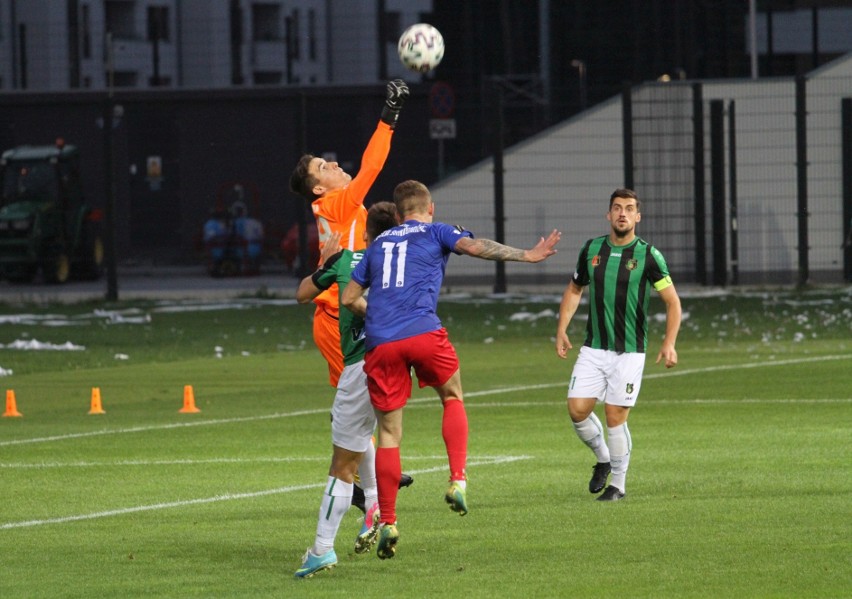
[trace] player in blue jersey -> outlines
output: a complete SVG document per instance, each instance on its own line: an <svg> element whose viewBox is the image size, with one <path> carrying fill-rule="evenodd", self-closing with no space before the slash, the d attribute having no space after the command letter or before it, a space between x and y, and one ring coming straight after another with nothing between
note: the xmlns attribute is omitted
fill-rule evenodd
<svg viewBox="0 0 852 599"><path fill-rule="evenodd" d="M341 304L354 311L368 288L370 305L366 311L366 344L365 369L371 399L379 420L378 447L376 451L376 471L381 519L377 550L378 557L384 559L394 557L399 534L396 524L397 482L401 472L400 447L402 435L402 411L411 393L412 383L410 369L414 369L421 387L430 386L435 388L443 405L442 430L450 468L450 484L444 496L451 509L463 516L467 513L465 468L467 456L468 426L463 400L458 358L436 313L439 294L449 256L452 252L497 261L539 262L553 255L561 234L555 230L529 250L518 249L486 239L475 239L471 233L460 228L433 221L434 205L428 188L418 181L405 181L394 189L394 201L403 223L386 231L376 238L354 271L341 297Z"/></svg>
<svg viewBox="0 0 852 599"><path fill-rule="evenodd" d="M344 365L338 384L331 412L333 453L327 481L320 508L314 545L306 551L302 565L295 573L295 577L308 578L322 570L333 567L337 564L334 542L342 519L350 507L356 473L360 474L361 484L365 494L366 507L364 523L355 541L355 553L366 553L375 542L378 529L378 509L372 438L376 425L376 418L370 400L363 368L365 348L364 339L364 319L345 309L340 311L340 339ZM310 276L303 278L296 293L296 299L301 303L307 303L334 284L343 289L356 265L363 257L364 251L339 250L340 232L330 234L322 251L322 267ZM391 202L378 202L370 208L367 215L364 241L368 243L379 234L398 223L396 207Z"/></svg>
<svg viewBox="0 0 852 599"><path fill-rule="evenodd" d="M635 226L641 219L640 202L634 190L616 189L611 195L606 217L610 224L610 234L588 240L581 250L575 272L565 291L560 305L556 335L556 352L564 360L572 346L567 333L568 327L579 305L584 287L589 287L589 313L586 338L575 363L568 390L568 410L576 434L594 453L597 459L589 485L590 493L604 492L596 499L600 501L618 501L625 497L625 484L632 444L627 424L628 415L640 392L647 345L647 322L651 287L658 292L666 308L666 330L655 362L663 361L666 368L674 367L678 360L675 344L681 321L681 305L662 253L635 234ZM593 410L598 402L604 402L607 427L606 442L602 425ZM611 471L611 484L604 489Z"/></svg>

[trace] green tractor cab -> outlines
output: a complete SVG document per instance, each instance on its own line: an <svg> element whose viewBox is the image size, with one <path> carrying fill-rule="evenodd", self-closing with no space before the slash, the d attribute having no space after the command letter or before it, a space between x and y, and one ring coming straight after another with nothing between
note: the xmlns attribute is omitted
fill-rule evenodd
<svg viewBox="0 0 852 599"><path fill-rule="evenodd" d="M40 269L45 283L64 283L72 277L80 279L97 279L102 275L104 254L102 227L103 215L101 211L90 206L84 198L79 173L79 152L75 146L64 144L60 139L55 146L22 146L5 151L0 158L0 276L12 282L31 282Z"/></svg>

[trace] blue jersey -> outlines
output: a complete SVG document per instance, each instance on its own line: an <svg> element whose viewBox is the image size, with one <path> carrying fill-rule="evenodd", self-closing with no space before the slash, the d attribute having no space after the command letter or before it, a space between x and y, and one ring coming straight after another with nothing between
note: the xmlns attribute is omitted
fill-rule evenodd
<svg viewBox="0 0 852 599"><path fill-rule="evenodd" d="M437 314L438 298L450 252L455 252L455 245L461 237L474 237L471 233L443 223L427 223L416 221L408 221L382 233L369 246L364 257L352 273L351 278L364 288L369 288L368 307L366 317L366 346L368 350L380 344L403 339L443 328Z"/></svg>

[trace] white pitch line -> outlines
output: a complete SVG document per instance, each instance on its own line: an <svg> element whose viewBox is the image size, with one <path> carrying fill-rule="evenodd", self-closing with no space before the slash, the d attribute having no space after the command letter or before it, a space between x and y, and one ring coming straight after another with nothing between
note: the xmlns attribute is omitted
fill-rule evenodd
<svg viewBox="0 0 852 599"><path fill-rule="evenodd" d="M196 459L152 460L130 460L96 461L55 462L17 463L0 463L0 469L18 469L22 468L31 469L72 468L103 467L148 466L172 466L212 464L248 464L329 461L329 457L304 457L290 458L286 457L276 458L230 458Z"/></svg>
<svg viewBox="0 0 852 599"><path fill-rule="evenodd" d="M53 524L59 524L117 516L143 512L237 500L250 499L305 490L323 488L326 482L316 484L289 486L253 492L224 494L209 497L128 507L91 513L52 518L5 523L0 525L0 530L5 530L32 527ZM503 456L483 461L471 460L468 466L479 466L503 464L533 458L529 456ZM445 471L447 466L443 466L408 471L412 474L422 474Z"/></svg>
<svg viewBox="0 0 852 599"><path fill-rule="evenodd" d="M790 365L825 361L846 360L852 360L852 354L820 356L776 361L714 366L701 368L672 370L656 373L647 373L643 374L643 380L654 379L673 376L683 376L695 374L701 374L713 372ZM544 389L558 387L567 387L568 383L567 377L566 380L558 383L547 383L509 387L463 393L465 398L478 396L500 394L539 389Z"/></svg>
<svg viewBox="0 0 852 599"><path fill-rule="evenodd" d="M46 437L0 441L0 447L25 444L58 441L106 435L132 433L181 428L266 420L328 413L329 408L244 417L186 422L94 431ZM724 365L692 369L671 370L663 373L648 373L643 376L644 380L675 376L682 376L714 372L791 365L827 361L852 359L852 354L842 354L813 357L730 365ZM465 398L502 394L539 389L567 387L567 380L559 382L507 387L465 393ZM435 401L434 397L411 398L408 405ZM467 404L472 407L479 404Z"/></svg>
<svg viewBox="0 0 852 599"><path fill-rule="evenodd" d="M852 398L818 398L814 399L792 398L783 399L779 398L740 398L736 399L726 398L707 398L703 399L652 399L654 405L664 404L675 406L698 404L741 404L745 403L760 404L787 404L852 403ZM466 408L538 407L545 407L557 405L561 406L565 404L566 398L547 401L513 402L494 402L466 404Z"/></svg>
<svg viewBox="0 0 852 599"><path fill-rule="evenodd" d="M0 469L42 469L65 468L121 467L130 466L176 466L212 464L240 464L290 463L305 462L328 462L330 458L326 456L316 457L273 457L239 458L185 459L161 460L136 460L49 462L17 463L0 463ZM428 456L406 455L406 462L417 461L432 461L445 459L447 456ZM506 456L492 456L480 455L479 460L503 460Z"/></svg>
<svg viewBox="0 0 852 599"><path fill-rule="evenodd" d="M115 429L106 429L81 433L72 433L47 437L0 441L0 446L57 441L105 435L134 433L156 430L166 430L170 429L254 421L294 417L307 415L328 414L329 408L305 410L283 413L276 413L264 415L211 420L200 420L196 421Z"/></svg>

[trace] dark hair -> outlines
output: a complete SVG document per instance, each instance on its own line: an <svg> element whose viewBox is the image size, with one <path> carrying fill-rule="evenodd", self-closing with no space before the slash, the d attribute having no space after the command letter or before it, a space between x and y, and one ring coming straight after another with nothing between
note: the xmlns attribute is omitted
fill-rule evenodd
<svg viewBox="0 0 852 599"><path fill-rule="evenodd" d="M315 201L319 196L313 193L313 188L317 183L317 179L309 173L309 166L315 156L311 154L304 154L299 160L290 177L290 190L311 202Z"/></svg>
<svg viewBox="0 0 852 599"><path fill-rule="evenodd" d="M630 199L634 199L636 203L637 212L640 207L640 201L636 192L630 189L624 188L618 188L611 194L609 204L610 210L614 199L619 198Z"/></svg>
<svg viewBox="0 0 852 599"><path fill-rule="evenodd" d="M431 195L426 185L418 181L412 180L407 180L397 185L393 193L393 199L400 217L404 217L405 215L423 210L428 207L431 202Z"/></svg>
<svg viewBox="0 0 852 599"><path fill-rule="evenodd" d="M378 237L383 232L398 224L398 213L394 203L386 201L374 203L369 209L366 224L366 231L368 236L371 241Z"/></svg>

